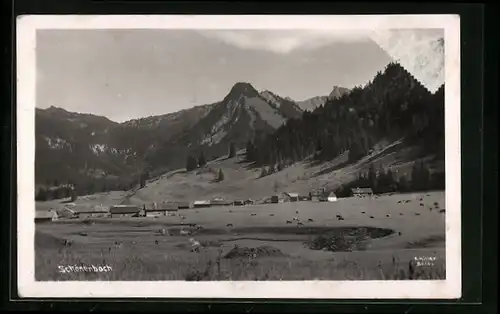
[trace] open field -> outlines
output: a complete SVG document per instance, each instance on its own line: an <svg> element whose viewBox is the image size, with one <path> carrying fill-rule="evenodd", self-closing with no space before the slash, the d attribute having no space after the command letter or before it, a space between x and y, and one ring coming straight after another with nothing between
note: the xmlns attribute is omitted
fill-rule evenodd
<svg viewBox="0 0 500 314"><path fill-rule="evenodd" d="M441 279L445 279L445 233L444 192L386 195L370 198L347 198L331 203L297 202L248 206L220 207L180 210L177 216L166 216L155 218L105 218L64 220L36 224L35 251L35 275L38 280L314 280ZM113 271L101 273L58 273L58 265L110 265ZM434 266L413 267L409 263L416 257L435 257ZM334 239L335 248L318 247L320 235L325 239ZM200 252L192 252L191 237L201 244ZM190 230L192 234L183 236L180 231ZM298 214L302 226L292 219ZM344 220L337 220L336 215L342 216Z"/></svg>

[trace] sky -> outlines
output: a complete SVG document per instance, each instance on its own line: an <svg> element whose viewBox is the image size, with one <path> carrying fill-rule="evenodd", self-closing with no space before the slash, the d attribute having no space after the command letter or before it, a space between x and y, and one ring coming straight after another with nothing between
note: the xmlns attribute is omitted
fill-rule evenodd
<svg viewBox="0 0 500 314"><path fill-rule="evenodd" d="M212 103L222 100L236 82L250 82L258 91L269 90L283 97L289 97L298 101L329 94L334 86L351 88L368 82L391 61L391 57L373 41L368 34L325 31L297 30L197 30L172 29L166 30L37 30L36 63L37 88L36 103L37 108L60 107L73 112L89 113L105 116L114 121L121 122L131 119L169 113L195 106Z"/></svg>

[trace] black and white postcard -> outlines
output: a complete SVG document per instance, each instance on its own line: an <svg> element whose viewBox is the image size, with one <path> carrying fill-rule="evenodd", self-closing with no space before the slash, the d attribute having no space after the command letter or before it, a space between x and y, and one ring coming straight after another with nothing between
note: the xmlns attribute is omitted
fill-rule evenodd
<svg viewBox="0 0 500 314"><path fill-rule="evenodd" d="M17 66L18 290L22 297L109 297L374 299L379 298L459 298L461 294L460 54L460 19L452 15L398 15L242 16L136 15L132 16L27 15L17 19Z"/></svg>

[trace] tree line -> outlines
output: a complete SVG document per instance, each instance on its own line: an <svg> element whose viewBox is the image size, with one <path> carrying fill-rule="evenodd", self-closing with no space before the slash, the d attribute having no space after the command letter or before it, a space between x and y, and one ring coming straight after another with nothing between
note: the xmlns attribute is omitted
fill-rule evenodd
<svg viewBox="0 0 500 314"><path fill-rule="evenodd" d="M445 173L431 173L424 162L421 160L414 163L409 176L405 175L398 176L390 169L385 169L380 167L377 171L372 163L366 172L360 173L356 179L348 183L341 186L335 190L335 194L339 197L347 197L352 196L351 188L371 188L374 194L378 194L396 192L419 192L431 190L443 190L445 187Z"/></svg>
<svg viewBox="0 0 500 314"><path fill-rule="evenodd" d="M393 139L404 137L406 142L419 145L425 153L435 154L444 159L444 85L433 95L397 63L390 63L383 72L378 72L374 79L364 87L356 87L349 93L337 99L331 99L311 112L306 111L300 119L290 119L271 135L257 137L247 143L246 159L258 166L267 166L299 161L312 156L315 160L328 161L348 151L349 162L354 162L369 153L375 143L381 139L389 137Z"/></svg>

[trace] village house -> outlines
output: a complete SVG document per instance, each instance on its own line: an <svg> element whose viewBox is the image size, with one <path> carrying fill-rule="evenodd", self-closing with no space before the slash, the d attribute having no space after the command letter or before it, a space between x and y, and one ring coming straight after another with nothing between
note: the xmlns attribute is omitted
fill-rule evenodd
<svg viewBox="0 0 500 314"><path fill-rule="evenodd" d="M352 193L354 197L362 197L373 196L373 192L371 188L358 188L360 187L351 189Z"/></svg>
<svg viewBox="0 0 500 314"><path fill-rule="evenodd" d="M242 206L246 203L242 200L235 200L233 204L236 206Z"/></svg>
<svg viewBox="0 0 500 314"><path fill-rule="evenodd" d="M41 210L37 210L36 212L35 210L35 223L48 222L55 220L57 220L57 213L56 213L52 211Z"/></svg>
<svg viewBox="0 0 500 314"><path fill-rule="evenodd" d="M106 210L83 210L81 211L77 211L76 214L78 218L82 218L101 217L109 216L110 212Z"/></svg>
<svg viewBox="0 0 500 314"><path fill-rule="evenodd" d="M225 200L221 198L214 198L214 199L210 201L211 206L228 206L232 204L232 202Z"/></svg>
<svg viewBox="0 0 500 314"><path fill-rule="evenodd" d="M190 203L188 202L176 202L178 210L179 209L190 209L191 207Z"/></svg>
<svg viewBox="0 0 500 314"><path fill-rule="evenodd" d="M110 209L110 213L112 218L119 217L129 217L138 216L140 211L141 211L139 207L134 205L112 205Z"/></svg>
<svg viewBox="0 0 500 314"><path fill-rule="evenodd" d="M337 197L335 193L333 192L324 192L322 193L321 193L318 199L321 202L333 202L337 201Z"/></svg>
<svg viewBox="0 0 500 314"><path fill-rule="evenodd" d="M147 210L146 213L146 217L152 218L162 216L166 216L166 210L165 212L156 210Z"/></svg>
<svg viewBox="0 0 500 314"><path fill-rule="evenodd" d="M249 199L248 199L244 201L244 205L254 205L255 202L253 200Z"/></svg>
<svg viewBox="0 0 500 314"><path fill-rule="evenodd" d="M299 195L299 201L307 201L311 200L309 196L307 195Z"/></svg>
<svg viewBox="0 0 500 314"><path fill-rule="evenodd" d="M271 196L271 203L279 203L279 199L278 195L275 195Z"/></svg>
<svg viewBox="0 0 500 314"><path fill-rule="evenodd" d="M299 199L299 194L297 193L292 193L288 192L286 193L285 193L287 201L293 202L297 202Z"/></svg>
<svg viewBox="0 0 500 314"><path fill-rule="evenodd" d="M312 191L314 192L310 192L309 195L311 201L315 201L315 202L319 201L319 196L320 198L321 192L319 191Z"/></svg>
<svg viewBox="0 0 500 314"><path fill-rule="evenodd" d="M204 208L209 207L211 206L211 202L208 200L196 200L198 201L194 201L193 206L195 208Z"/></svg>

